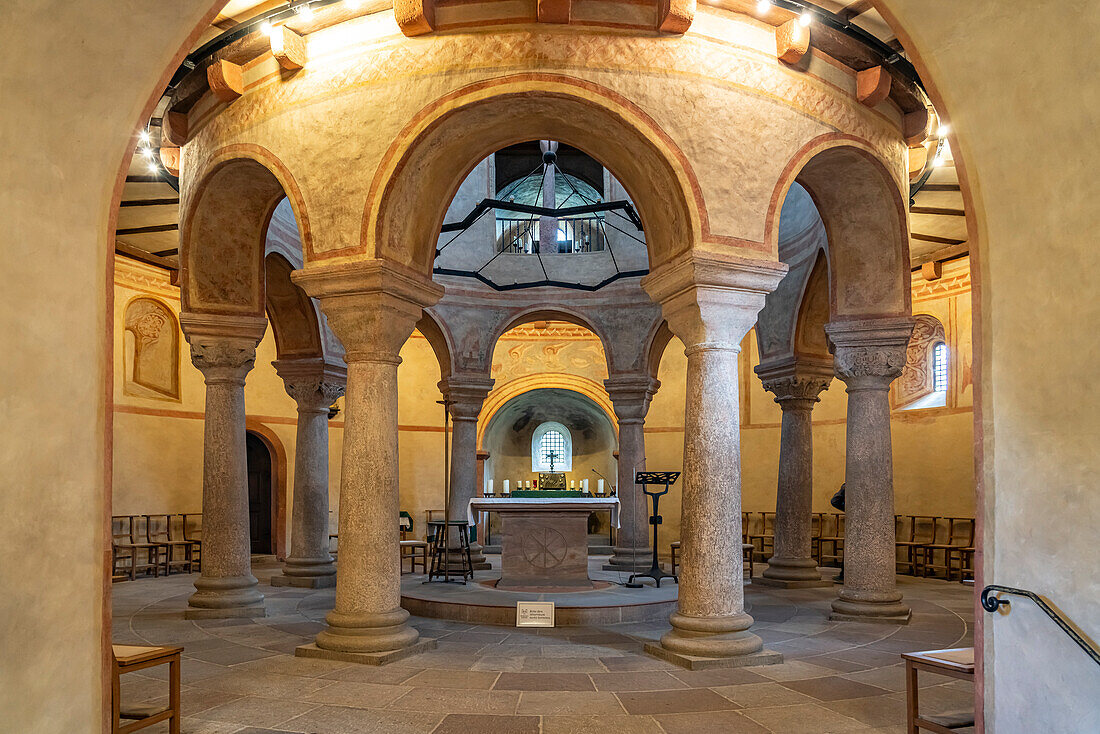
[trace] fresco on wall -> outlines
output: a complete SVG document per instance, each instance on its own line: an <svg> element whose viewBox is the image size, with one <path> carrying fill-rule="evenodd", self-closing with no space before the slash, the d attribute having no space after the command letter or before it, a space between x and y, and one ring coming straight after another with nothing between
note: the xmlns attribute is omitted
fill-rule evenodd
<svg viewBox="0 0 1100 734"><path fill-rule="evenodd" d="M153 298L141 297L133 300L127 305L124 316L125 338L124 342L125 374L124 392L136 396L180 400L179 371L179 330L176 319L168 306Z"/></svg>
<svg viewBox="0 0 1100 734"><path fill-rule="evenodd" d="M936 317L926 314L914 314L915 326L907 348L906 364L901 375L896 382L896 399L898 407L906 406L932 393L934 388L933 349L938 344L947 342L943 325Z"/></svg>
<svg viewBox="0 0 1100 734"><path fill-rule="evenodd" d="M496 381L497 387L517 378L528 375L544 373L564 373L578 375L600 383L608 377L605 354L599 338L586 329L561 322L540 322L515 328L503 335L495 348L491 375Z"/></svg>

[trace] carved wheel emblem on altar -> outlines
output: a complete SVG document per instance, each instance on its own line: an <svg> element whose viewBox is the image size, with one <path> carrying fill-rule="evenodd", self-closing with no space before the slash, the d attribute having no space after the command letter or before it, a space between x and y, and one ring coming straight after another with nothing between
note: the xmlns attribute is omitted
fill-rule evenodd
<svg viewBox="0 0 1100 734"><path fill-rule="evenodd" d="M522 541L522 552L526 561L537 568L547 569L558 565L564 560L567 550L567 543L563 534L552 528L542 526L525 536Z"/></svg>

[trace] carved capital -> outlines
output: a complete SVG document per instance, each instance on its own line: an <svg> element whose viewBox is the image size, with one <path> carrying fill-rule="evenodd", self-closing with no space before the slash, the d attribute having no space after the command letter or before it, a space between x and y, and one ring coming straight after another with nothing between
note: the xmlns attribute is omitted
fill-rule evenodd
<svg viewBox="0 0 1100 734"><path fill-rule="evenodd" d="M829 323L825 328L833 350L836 374L851 387L887 389L892 381L901 374L906 362L906 351L914 322L910 317L875 320Z"/></svg>
<svg viewBox="0 0 1100 734"><path fill-rule="evenodd" d="M223 382L234 382L243 385L246 375L254 367L256 348L266 329L267 322L265 318L183 313L180 317L180 325L190 346L192 362L203 374L207 384Z"/></svg>
<svg viewBox="0 0 1100 734"><path fill-rule="evenodd" d="M813 403L818 401L820 393L828 388L831 378L795 375L774 378L763 381L763 388L775 395L775 401L783 408L789 401L800 401Z"/></svg>
<svg viewBox="0 0 1100 734"><path fill-rule="evenodd" d="M350 364L357 361L399 363L399 351L422 316L423 309L437 302L443 295L443 288L412 269L384 260L377 259L309 268L292 272L292 280L311 296L318 299L333 331L346 349L345 361Z"/></svg>
<svg viewBox="0 0 1100 734"><path fill-rule="evenodd" d="M293 360L279 360L272 364L283 381L286 392L296 401L299 412L326 412L335 401L344 394L347 379L346 368L328 363L319 358Z"/></svg>
<svg viewBox="0 0 1100 734"><path fill-rule="evenodd" d="M438 386L445 399L451 402L449 410L454 420L471 420L476 421L481 411L485 399L495 383L493 379L483 375L453 374L439 382Z"/></svg>
<svg viewBox="0 0 1100 734"><path fill-rule="evenodd" d="M604 385L612 402L615 413L620 423L635 422L643 422L648 410L651 399L660 386L660 382L646 374L626 374L613 376L604 381Z"/></svg>
<svg viewBox="0 0 1100 734"><path fill-rule="evenodd" d="M784 409L812 409L814 403L818 402L820 393L828 388L834 376L832 360L807 357L799 357L765 362L757 366L755 370L765 390L773 394L776 402Z"/></svg>
<svg viewBox="0 0 1100 734"><path fill-rule="evenodd" d="M721 257L711 253L688 252L664 265L642 279L642 286L654 301L658 302L671 331L683 342L689 354L698 347L709 349L739 349L741 341L756 322L767 295L775 289L787 271L787 265L774 261L754 260L729 256Z"/></svg>

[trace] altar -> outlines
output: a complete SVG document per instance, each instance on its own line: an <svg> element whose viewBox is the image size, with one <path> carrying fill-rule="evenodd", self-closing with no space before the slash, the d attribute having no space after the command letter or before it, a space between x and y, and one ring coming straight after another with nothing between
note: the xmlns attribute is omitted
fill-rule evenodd
<svg viewBox="0 0 1100 734"><path fill-rule="evenodd" d="M474 526L479 512L494 512L500 515L502 522L501 577L495 586L500 589L543 591L593 589L596 585L588 578L587 525L590 512L610 511L612 526L619 527L619 500L614 497L527 497L478 497L470 500L468 507L468 522Z"/></svg>

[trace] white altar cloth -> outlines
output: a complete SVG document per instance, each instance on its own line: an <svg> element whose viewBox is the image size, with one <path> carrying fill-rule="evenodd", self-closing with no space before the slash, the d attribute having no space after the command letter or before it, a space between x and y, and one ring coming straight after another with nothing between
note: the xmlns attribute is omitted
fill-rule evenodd
<svg viewBox="0 0 1100 734"><path fill-rule="evenodd" d="M590 512L610 511L612 527L619 528L619 515L620 503L617 497L549 497L545 498L531 497L474 497L468 504L468 525L475 525L477 513L507 510L523 510L543 508L556 511L585 510Z"/></svg>

